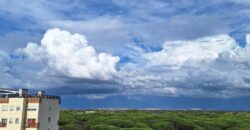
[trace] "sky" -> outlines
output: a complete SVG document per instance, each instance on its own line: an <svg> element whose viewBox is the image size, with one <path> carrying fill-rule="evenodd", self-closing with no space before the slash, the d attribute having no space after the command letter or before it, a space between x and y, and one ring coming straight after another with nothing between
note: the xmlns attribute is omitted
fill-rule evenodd
<svg viewBox="0 0 250 130"><path fill-rule="evenodd" d="M58 0L24 0L20 1L12 0L0 0L0 87L13 89L22 88L28 88L32 92L44 90L49 94L61 96L62 102L61 107L67 109L112 108L132 108L141 109L148 108L171 109L190 109L197 108L211 110L250 110L250 8L250 3L246 0L152 0Z"/></svg>

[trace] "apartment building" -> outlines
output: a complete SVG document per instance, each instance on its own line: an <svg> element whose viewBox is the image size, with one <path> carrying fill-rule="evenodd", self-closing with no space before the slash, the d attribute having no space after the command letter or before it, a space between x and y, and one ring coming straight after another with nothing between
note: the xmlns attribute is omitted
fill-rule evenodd
<svg viewBox="0 0 250 130"><path fill-rule="evenodd" d="M60 97L56 96L50 96L45 94L45 92L41 91L34 95L29 94L27 89L21 89L18 91L9 90L5 89L0 89L0 130L58 130L59 112L60 101Z"/></svg>

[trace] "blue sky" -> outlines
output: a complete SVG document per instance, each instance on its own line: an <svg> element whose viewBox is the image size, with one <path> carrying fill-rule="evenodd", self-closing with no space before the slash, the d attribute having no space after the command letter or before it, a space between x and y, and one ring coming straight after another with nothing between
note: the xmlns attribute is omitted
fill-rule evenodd
<svg viewBox="0 0 250 130"><path fill-rule="evenodd" d="M7 88L14 88L25 87L34 91L42 89L49 93L63 96L62 108L95 108L106 107L147 108L151 107L158 108L181 109L200 108L204 109L249 110L250 82L250 34L250 15L250 3L245 0L211 0L207 1L197 0L149 0L145 1L137 0L106 0L102 1L94 0L39 0L29 1L1 0L0 5L0 85Z"/></svg>

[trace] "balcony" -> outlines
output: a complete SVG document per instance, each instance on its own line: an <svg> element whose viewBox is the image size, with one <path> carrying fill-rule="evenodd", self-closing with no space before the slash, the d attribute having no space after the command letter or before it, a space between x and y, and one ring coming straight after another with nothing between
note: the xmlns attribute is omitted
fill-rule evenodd
<svg viewBox="0 0 250 130"><path fill-rule="evenodd" d="M25 128L39 128L39 123L26 123L25 126Z"/></svg>
<svg viewBox="0 0 250 130"><path fill-rule="evenodd" d="M41 103L41 98L28 98L28 103Z"/></svg>
<svg viewBox="0 0 250 130"><path fill-rule="evenodd" d="M0 122L0 128L3 127L7 127L7 123Z"/></svg>
<svg viewBox="0 0 250 130"><path fill-rule="evenodd" d="M9 98L0 98L0 102L1 104L4 103L9 103Z"/></svg>

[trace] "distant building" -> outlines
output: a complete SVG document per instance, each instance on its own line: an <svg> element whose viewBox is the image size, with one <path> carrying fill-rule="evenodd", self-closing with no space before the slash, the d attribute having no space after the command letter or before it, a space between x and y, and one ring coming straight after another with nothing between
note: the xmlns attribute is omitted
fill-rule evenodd
<svg viewBox="0 0 250 130"><path fill-rule="evenodd" d="M95 111L85 111L86 114L91 114L95 113Z"/></svg>
<svg viewBox="0 0 250 130"><path fill-rule="evenodd" d="M27 89L21 89L18 91L9 90L5 89L0 89L0 130L57 130L60 128L58 127L59 115L60 97L56 96L50 96L46 95L44 91L40 91L35 95L31 95L29 94Z"/></svg>

